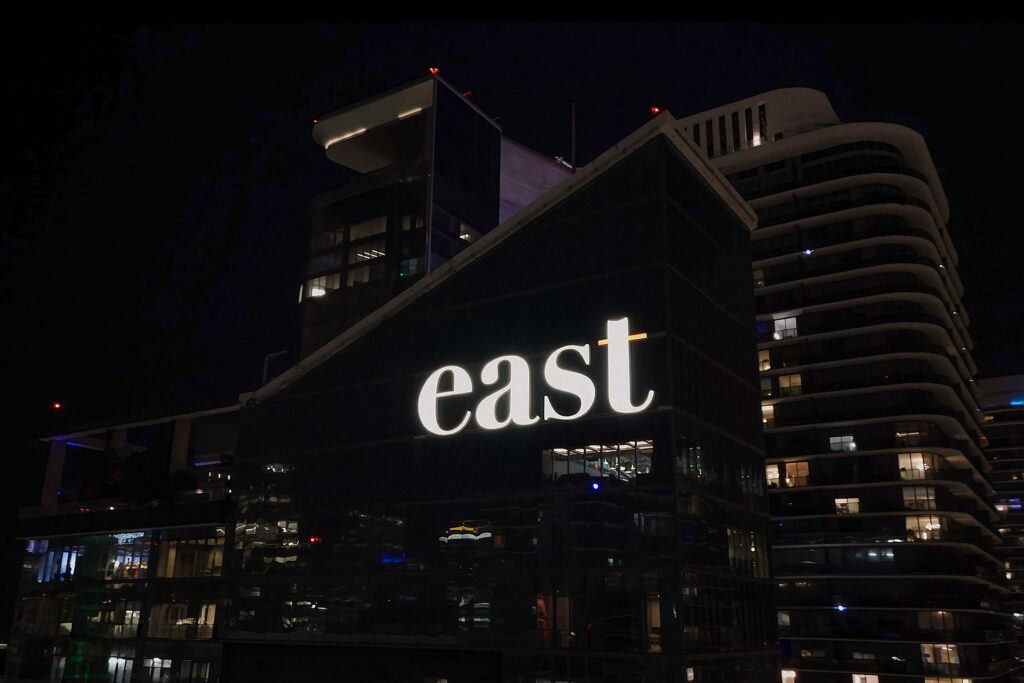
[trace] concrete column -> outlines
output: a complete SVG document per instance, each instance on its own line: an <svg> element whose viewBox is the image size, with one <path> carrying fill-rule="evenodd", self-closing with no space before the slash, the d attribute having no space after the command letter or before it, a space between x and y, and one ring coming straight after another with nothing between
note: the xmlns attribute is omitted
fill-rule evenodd
<svg viewBox="0 0 1024 683"><path fill-rule="evenodd" d="M188 463L188 454L190 438L191 422L190 418L175 420L174 427L169 470L169 474L186 471Z"/></svg>
<svg viewBox="0 0 1024 683"><path fill-rule="evenodd" d="M66 451L66 443L61 440L51 440L40 500L40 510L42 514L51 516L56 514L59 499L58 492L61 484Z"/></svg>

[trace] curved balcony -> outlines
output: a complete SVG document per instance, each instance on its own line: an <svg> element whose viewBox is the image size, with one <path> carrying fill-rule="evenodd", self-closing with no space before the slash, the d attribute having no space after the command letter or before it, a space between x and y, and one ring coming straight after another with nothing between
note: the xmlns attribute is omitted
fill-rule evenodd
<svg viewBox="0 0 1024 683"><path fill-rule="evenodd" d="M819 394L871 387L895 387L906 384L938 384L950 388L957 397L957 403L953 406L972 416L974 425L979 428L983 425L981 411L968 388L969 384L947 356L927 354L890 353L868 357L818 363L770 371L762 373L762 399L776 399L783 402L799 400L798 396L814 396ZM800 384L796 388L776 387L775 376L792 377L799 372Z"/></svg>
<svg viewBox="0 0 1024 683"><path fill-rule="evenodd" d="M963 289L955 270L959 258L943 225L938 223L930 210L912 205L897 203L879 203L861 205L798 220L780 223L770 226L759 226L751 235L753 262L794 254L810 249L816 250L859 240L877 239L881 237L907 236L925 240L935 246L958 294L962 295Z"/></svg>
<svg viewBox="0 0 1024 683"><path fill-rule="evenodd" d="M914 263L906 260L900 262L870 265L846 271L821 275L755 289L757 315L762 315L797 308L820 305L897 292L916 292L930 295L941 301L944 307L952 310L954 316L960 316L958 302L946 288L936 269L931 264ZM962 327L967 323L965 318L952 321L958 327Z"/></svg>
<svg viewBox="0 0 1024 683"><path fill-rule="evenodd" d="M887 418L906 413L951 417L959 426L953 434L955 439L960 434L977 444L984 441L974 413L968 413L951 386L940 376L939 381L902 383L888 386L873 385L776 399L763 404L773 406L774 421L769 428L798 427L841 420L850 421Z"/></svg>
<svg viewBox="0 0 1024 683"><path fill-rule="evenodd" d="M830 181L858 176L883 173L890 174L906 175L927 183L926 175L902 165L902 159L887 158L878 154L864 154L866 155L849 156L832 164L827 165L803 166L799 178L781 177L775 182L766 182L762 178L754 187L752 183L746 183L750 189L745 188L744 183L734 175L729 178L740 193L748 202L768 196Z"/></svg>
<svg viewBox="0 0 1024 683"><path fill-rule="evenodd" d="M823 304L806 305L799 308L757 315L756 332L759 348L771 348L773 344L797 337L841 331L851 332L859 328L890 323L907 323L922 322L936 324L945 330L948 338L961 353L966 353L974 344L966 330L959 326L942 300L928 293L912 292L888 292L872 295L845 299ZM791 327L782 334L776 334L777 320L794 317ZM972 374L977 370L969 356L964 354L964 360Z"/></svg>
<svg viewBox="0 0 1024 683"><path fill-rule="evenodd" d="M754 260L752 264L754 269L763 271L764 286L771 286L822 275L853 270L863 267L891 263L915 263L938 268L943 261L933 242L920 236L900 234L853 240L827 246L810 248L811 254L804 253L806 249L797 250L773 257Z"/></svg>

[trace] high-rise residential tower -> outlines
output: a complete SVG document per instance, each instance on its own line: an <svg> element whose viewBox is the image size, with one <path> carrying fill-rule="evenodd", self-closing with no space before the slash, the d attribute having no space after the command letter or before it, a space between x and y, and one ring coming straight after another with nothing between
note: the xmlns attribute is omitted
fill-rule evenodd
<svg viewBox="0 0 1024 683"><path fill-rule="evenodd" d="M917 681L923 683L1004 680L1012 666L1008 657L1010 614L1005 610L1006 578L995 548L999 545L978 402L956 253L947 228L948 202L922 136L906 127L884 123L841 123L824 94L800 87L770 92L679 120L684 133L729 179L759 216L752 242L758 359L773 529L773 553L784 678L787 683Z"/></svg>

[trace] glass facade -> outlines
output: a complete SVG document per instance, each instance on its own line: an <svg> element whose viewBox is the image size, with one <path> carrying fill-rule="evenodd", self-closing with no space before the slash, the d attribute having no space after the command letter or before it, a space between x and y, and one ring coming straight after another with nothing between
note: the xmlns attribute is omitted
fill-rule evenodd
<svg viewBox="0 0 1024 683"><path fill-rule="evenodd" d="M392 125L409 172L395 181L393 165L318 200L302 291L306 331L369 316L360 332L246 398L232 413L238 421L230 439L206 417L180 416L50 442L43 506L27 515L25 560L8 674L37 680L177 681L384 680L433 681L687 681L759 683L777 677L776 624L768 540L770 532L766 481L749 280L749 219L736 199L713 188L720 179L669 135L634 136L600 172L583 169L560 200L499 238L474 244L492 219L492 130L478 125L460 155L449 157L425 144L436 121L438 145L469 124L439 125L447 98ZM431 267L451 257L451 267L388 309L372 312ZM449 431L427 429L424 395L437 425L463 425ZM436 166L436 188L423 182L428 156ZM480 247L474 260L452 258L468 245ZM448 367L429 393L428 376Z"/></svg>
<svg viewBox="0 0 1024 683"><path fill-rule="evenodd" d="M255 668L250 647L226 646L224 670L265 681L294 666L316 677L339 665L359 672L372 665L406 680L607 680L628 675L651 681L682 681L688 668L696 680L759 681L774 671L775 614L772 607L763 455L760 446L753 332L741 322L751 314L749 291L734 291L749 265L747 228L695 176L671 145L656 140L485 254L284 389L244 411L237 477L239 502L225 564L230 605L222 634L231 643L257 642L275 652ZM416 397L431 370L458 364L473 388L456 396L454 383L438 387L437 423L456 425L494 393L481 371L488 359L515 353L529 371L528 410L536 422L490 430L475 422L448 436L431 435L417 417ZM570 371L589 377L596 394L591 410L573 421L539 419L545 399L559 415L573 415L582 399L547 388L543 357L564 344L589 346ZM625 415L611 408L607 321L628 316L630 332L647 333L628 347L633 405L653 390L649 408ZM511 363L498 376L494 409L501 420L512 412ZM335 644L335 664L309 654L308 643ZM387 653L402 647L401 664Z"/></svg>

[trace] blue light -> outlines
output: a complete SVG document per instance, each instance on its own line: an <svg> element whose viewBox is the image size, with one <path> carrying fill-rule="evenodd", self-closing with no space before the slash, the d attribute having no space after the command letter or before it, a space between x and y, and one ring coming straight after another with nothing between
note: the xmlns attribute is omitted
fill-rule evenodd
<svg viewBox="0 0 1024 683"><path fill-rule="evenodd" d="M598 482L593 482L592 485L591 484L593 490L599 490L600 486L600 483Z"/></svg>
<svg viewBox="0 0 1024 683"><path fill-rule="evenodd" d="M805 249L803 252L803 254L807 255L811 255L813 253L813 249Z"/></svg>
<svg viewBox="0 0 1024 683"><path fill-rule="evenodd" d="M381 563L387 564L390 563L400 563L404 562L405 554L403 553L400 555L393 555L389 553L382 553L380 559Z"/></svg>
<svg viewBox="0 0 1024 683"><path fill-rule="evenodd" d="M79 447L84 447L83 444L77 442L67 441L66 440L67 445L69 445Z"/></svg>
<svg viewBox="0 0 1024 683"><path fill-rule="evenodd" d="M1009 405L1013 406L1017 406L1024 405L1024 398L1013 398L1015 399L1011 399Z"/></svg>
<svg viewBox="0 0 1024 683"><path fill-rule="evenodd" d="M842 612L846 610L846 606L842 604L839 604L834 607L837 611Z"/></svg>

